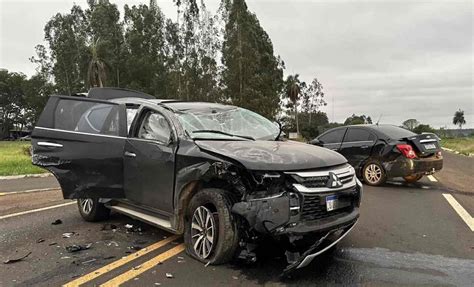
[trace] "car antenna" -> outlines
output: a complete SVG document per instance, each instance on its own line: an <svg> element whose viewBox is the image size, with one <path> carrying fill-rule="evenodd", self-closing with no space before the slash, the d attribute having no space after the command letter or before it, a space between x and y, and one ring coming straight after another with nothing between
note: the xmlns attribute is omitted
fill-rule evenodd
<svg viewBox="0 0 474 287"><path fill-rule="evenodd" d="M378 126L381 119L383 115L384 114L380 114L380 115L376 123L377 127Z"/></svg>

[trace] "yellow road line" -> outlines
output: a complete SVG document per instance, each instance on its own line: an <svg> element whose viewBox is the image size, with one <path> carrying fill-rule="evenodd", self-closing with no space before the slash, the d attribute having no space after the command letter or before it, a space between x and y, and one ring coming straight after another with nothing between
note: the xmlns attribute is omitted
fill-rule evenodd
<svg viewBox="0 0 474 287"><path fill-rule="evenodd" d="M78 286L85 283L90 281L102 275L115 269L128 263L137 258L147 254L175 240L179 238L179 235L174 235L155 243L134 253L129 255L109 264L98 269L74 280L64 285L65 287Z"/></svg>
<svg viewBox="0 0 474 287"><path fill-rule="evenodd" d="M25 211L11 214L0 216L0 219L4 219L17 216L33 213L46 210L52 209L56 208L70 205L75 204L77 204L76 201L72 201L74 202L69 202L61 204L45 207L32 210Z"/></svg>
<svg viewBox="0 0 474 287"><path fill-rule="evenodd" d="M451 194L443 194L443 195L448 202L463 220L468 226L471 230L472 231L474 231L474 219L456 200Z"/></svg>
<svg viewBox="0 0 474 287"><path fill-rule="evenodd" d="M164 261L182 252L185 248L184 244L180 244L175 247L163 253L128 271L104 283L99 287L113 287L118 286L130 280L152 268Z"/></svg>
<svg viewBox="0 0 474 287"><path fill-rule="evenodd" d="M435 182L439 181L432 175L428 175L427 177L430 181Z"/></svg>
<svg viewBox="0 0 474 287"><path fill-rule="evenodd" d="M36 189L20 191L6 192L0 192L0 196L10 195L15 194L28 193L35 192L50 191L55 190L59 190L59 188L55 187L57 188L52 188Z"/></svg>

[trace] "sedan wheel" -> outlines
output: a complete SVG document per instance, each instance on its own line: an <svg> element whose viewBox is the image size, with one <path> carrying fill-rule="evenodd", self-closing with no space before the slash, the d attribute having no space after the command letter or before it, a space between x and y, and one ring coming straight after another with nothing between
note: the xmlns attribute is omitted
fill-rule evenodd
<svg viewBox="0 0 474 287"><path fill-rule="evenodd" d="M370 185L379 185L385 182L385 173L383 169L378 162L369 162L364 166L363 173L363 177L365 182Z"/></svg>
<svg viewBox="0 0 474 287"><path fill-rule="evenodd" d="M191 231L191 235L193 247L196 255L203 259L208 258L212 251L214 246L216 233L216 224L213 213L207 208L203 206L199 206L195 211L192 220Z"/></svg>

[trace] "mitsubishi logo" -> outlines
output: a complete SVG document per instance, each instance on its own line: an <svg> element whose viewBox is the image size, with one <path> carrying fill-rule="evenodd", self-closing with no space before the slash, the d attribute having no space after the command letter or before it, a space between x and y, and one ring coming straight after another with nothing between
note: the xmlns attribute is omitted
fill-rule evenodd
<svg viewBox="0 0 474 287"><path fill-rule="evenodd" d="M337 175L332 172L329 172L329 178L327 182L326 186L330 188L335 188L342 187L343 185L341 181L338 177Z"/></svg>

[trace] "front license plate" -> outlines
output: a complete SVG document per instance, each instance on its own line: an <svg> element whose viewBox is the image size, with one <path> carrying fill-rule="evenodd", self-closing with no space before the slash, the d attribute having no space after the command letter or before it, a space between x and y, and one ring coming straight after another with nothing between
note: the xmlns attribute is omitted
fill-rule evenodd
<svg viewBox="0 0 474 287"><path fill-rule="evenodd" d="M425 149L436 149L436 145L434 144L426 144L424 145Z"/></svg>
<svg viewBox="0 0 474 287"><path fill-rule="evenodd" d="M327 211L331 211L337 208L337 197L336 195L326 196L326 203Z"/></svg>

